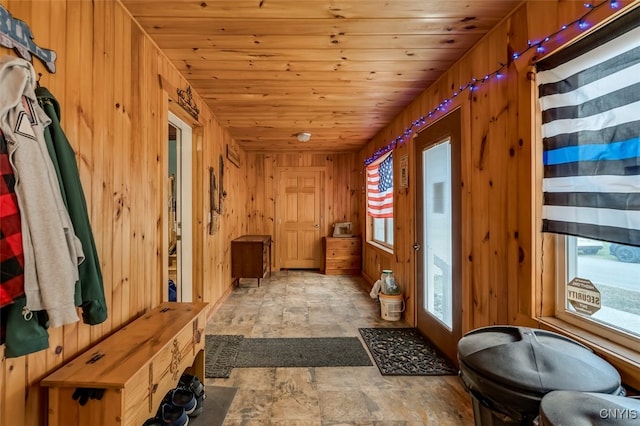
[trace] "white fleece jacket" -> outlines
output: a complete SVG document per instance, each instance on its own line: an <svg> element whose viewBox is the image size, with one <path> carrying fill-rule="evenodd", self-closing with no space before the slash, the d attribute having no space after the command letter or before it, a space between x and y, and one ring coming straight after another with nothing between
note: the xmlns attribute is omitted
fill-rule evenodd
<svg viewBox="0 0 640 426"><path fill-rule="evenodd" d="M74 232L72 223L63 201L56 173L46 147L43 130L51 121L38 104L34 91L35 73L30 63L17 57L5 56L0 59L0 126L7 142L9 157L16 179L15 189L22 222L22 234L25 264L24 268L26 308L31 311L47 310L51 328L79 321L74 301L75 284L78 279L78 265L84 258L81 244Z"/></svg>

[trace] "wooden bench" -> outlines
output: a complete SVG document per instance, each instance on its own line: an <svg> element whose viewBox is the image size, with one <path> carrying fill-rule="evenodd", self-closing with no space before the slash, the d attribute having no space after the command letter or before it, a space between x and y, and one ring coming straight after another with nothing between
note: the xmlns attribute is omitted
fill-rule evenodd
<svg viewBox="0 0 640 426"><path fill-rule="evenodd" d="M49 405L48 416L49 426L86 425L98 426L117 425L141 426L148 418L154 417L162 399L168 391L175 387L183 373L187 372L204 381L204 330L206 323L207 303L183 303L169 302L162 304L116 332L42 380L41 385L49 388ZM104 393L100 399L89 399L84 406L72 397L77 388L92 389L103 389Z"/></svg>

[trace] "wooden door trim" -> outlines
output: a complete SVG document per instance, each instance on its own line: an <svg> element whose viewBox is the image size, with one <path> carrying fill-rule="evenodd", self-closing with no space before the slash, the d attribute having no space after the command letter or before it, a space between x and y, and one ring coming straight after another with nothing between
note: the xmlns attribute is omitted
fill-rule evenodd
<svg viewBox="0 0 640 426"><path fill-rule="evenodd" d="M274 226L272 246L275 256L274 268L277 272L281 267L281 246L279 242L280 225L279 220L281 214L280 207L280 197L279 190L281 178L283 172L320 172L321 189L320 200L320 225L321 233L320 237L322 238L322 230L326 228L324 224L327 217L329 217L327 210L329 205L327 201L327 193L329 193L328 176L328 171L326 166L278 166L274 167L275 177L273 181L274 207Z"/></svg>
<svg viewBox="0 0 640 426"><path fill-rule="evenodd" d="M163 140L168 140L168 126L171 113L191 128L191 146L192 152L191 165L191 190L190 197L192 227L191 232L191 298L193 302L204 300L204 264L196 259L203 259L204 247L204 241L202 233L198 231L196 224L204 222L204 215L201 207L204 202L204 191L201 177L204 169L202 156L195 153L201 152L204 138L204 129L201 123L188 118L188 114L168 97L165 91L164 95L166 108L163 112ZM168 300L168 292L166 283L168 283L168 237L163 230L162 261L162 273L163 279L161 280L162 290L160 294L162 301ZM168 156L165 149L162 150L162 176L166 177L168 166ZM168 226L168 220L165 203L162 207L162 229L166 230ZM163 185L163 195L162 200L168 200L167 185Z"/></svg>

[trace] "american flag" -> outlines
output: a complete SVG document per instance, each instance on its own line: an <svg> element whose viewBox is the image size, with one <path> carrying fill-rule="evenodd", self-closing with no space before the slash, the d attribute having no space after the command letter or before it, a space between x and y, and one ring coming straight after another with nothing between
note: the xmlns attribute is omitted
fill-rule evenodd
<svg viewBox="0 0 640 426"><path fill-rule="evenodd" d="M393 218L393 161L391 152L366 167L367 177L367 212L369 216L376 218Z"/></svg>

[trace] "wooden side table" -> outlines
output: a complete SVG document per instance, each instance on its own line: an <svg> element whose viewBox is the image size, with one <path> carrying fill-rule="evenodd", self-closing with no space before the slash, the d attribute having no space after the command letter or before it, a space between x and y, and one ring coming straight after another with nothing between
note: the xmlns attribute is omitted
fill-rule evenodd
<svg viewBox="0 0 640 426"><path fill-rule="evenodd" d="M237 286L241 278L257 278L259 287L260 280L266 276L267 272L271 275L271 267L272 259L271 248L272 240L270 235L245 235L231 241L231 253L232 275Z"/></svg>

